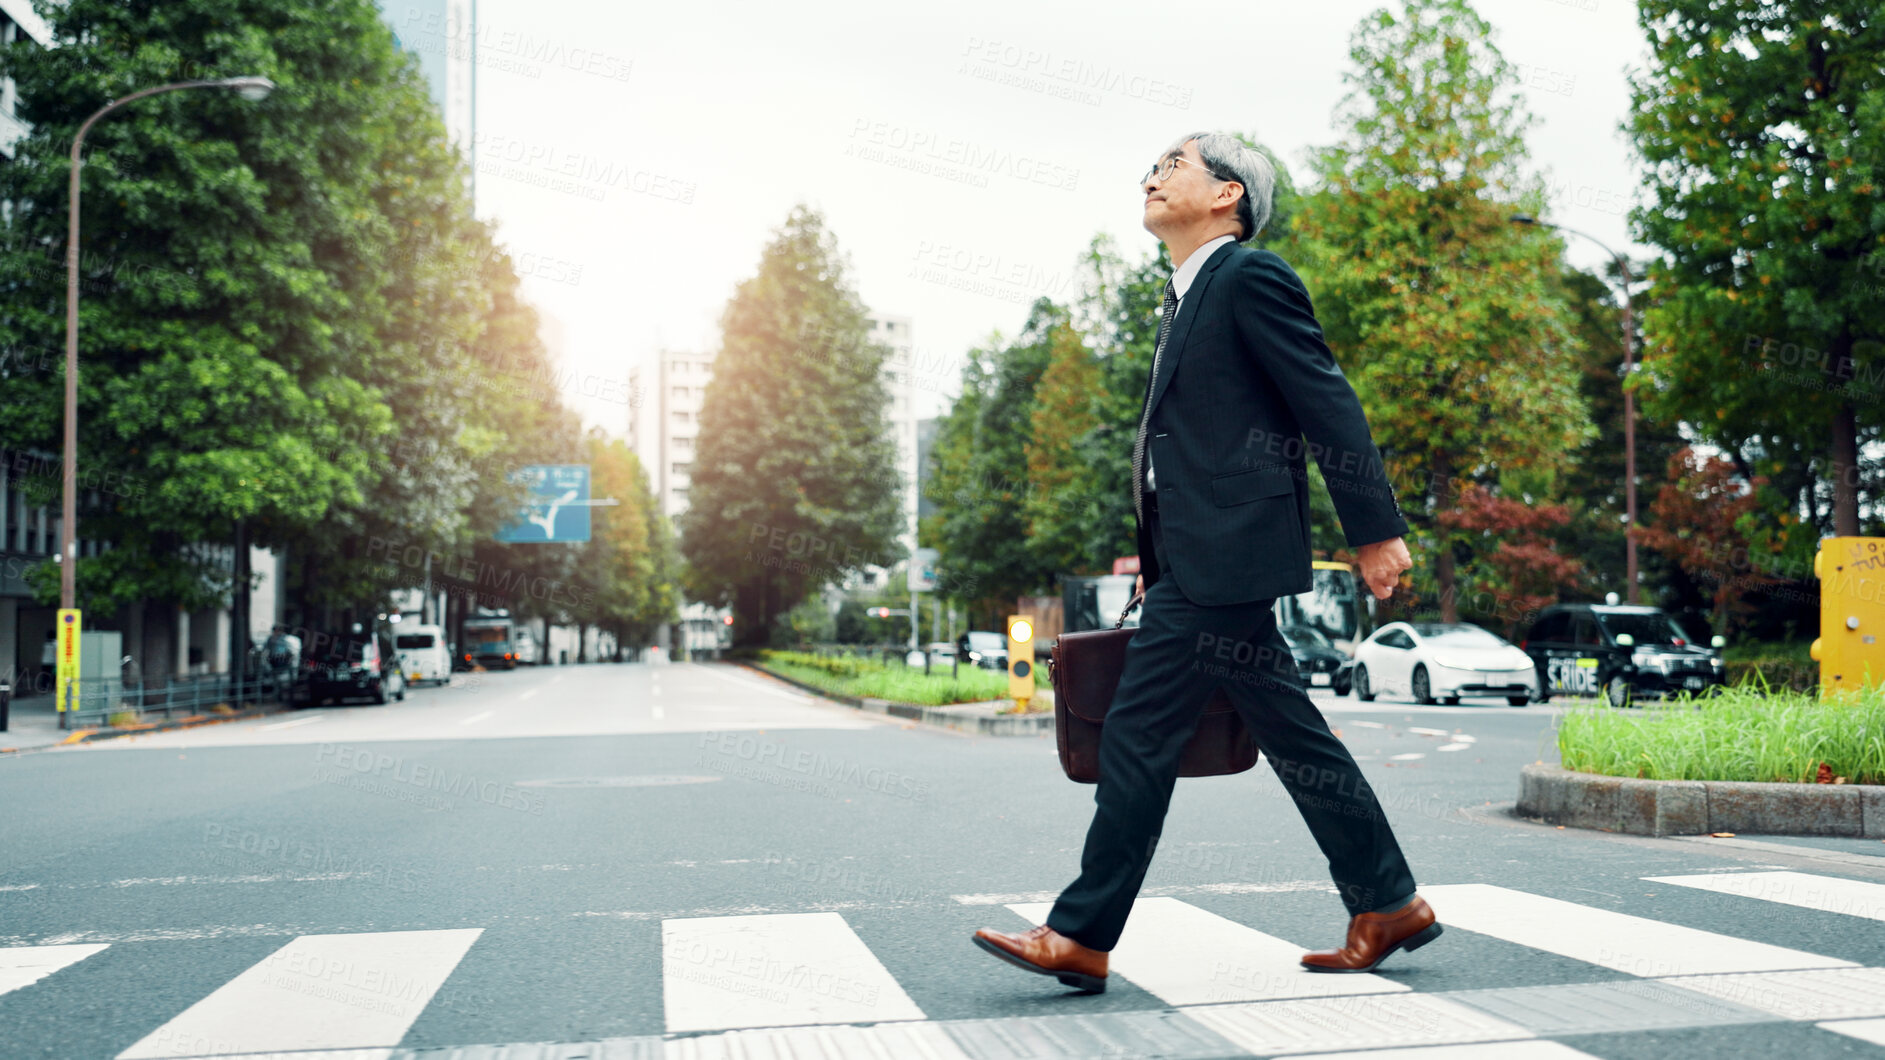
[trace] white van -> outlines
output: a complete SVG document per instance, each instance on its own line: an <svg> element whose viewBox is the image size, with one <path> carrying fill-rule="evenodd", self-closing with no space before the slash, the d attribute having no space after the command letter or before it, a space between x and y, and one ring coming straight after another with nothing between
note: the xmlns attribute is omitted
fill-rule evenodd
<svg viewBox="0 0 1885 1060"><path fill-rule="evenodd" d="M444 684L449 682L451 675L451 655L443 628L435 625L402 626L394 627L394 641L401 668L409 684L429 681Z"/></svg>

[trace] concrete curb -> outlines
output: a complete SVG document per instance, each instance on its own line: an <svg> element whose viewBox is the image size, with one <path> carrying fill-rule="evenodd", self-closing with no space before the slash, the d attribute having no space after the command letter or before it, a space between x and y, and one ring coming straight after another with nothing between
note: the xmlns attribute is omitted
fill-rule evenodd
<svg viewBox="0 0 1885 1060"><path fill-rule="evenodd" d="M0 747L0 755L16 755L34 753L79 744L247 719L288 712L291 708L279 704L226 714L200 714L129 726L76 729L57 742L25 747Z"/></svg>
<svg viewBox="0 0 1885 1060"><path fill-rule="evenodd" d="M1552 824L1650 836L1697 835L1719 832L1779 835L1807 835L1885 839L1885 786L1750 782L1644 780L1571 772L1556 766L1536 764L1523 767L1516 813Z"/></svg>
<svg viewBox="0 0 1885 1060"><path fill-rule="evenodd" d="M825 690L750 662L738 661L738 665L786 683L819 697L867 711L906 719L930 726L981 735L998 736L1032 736L1054 732L1054 717L1052 711L1034 712L1023 715L999 715L994 711L1012 704L1008 699L937 707L846 695Z"/></svg>

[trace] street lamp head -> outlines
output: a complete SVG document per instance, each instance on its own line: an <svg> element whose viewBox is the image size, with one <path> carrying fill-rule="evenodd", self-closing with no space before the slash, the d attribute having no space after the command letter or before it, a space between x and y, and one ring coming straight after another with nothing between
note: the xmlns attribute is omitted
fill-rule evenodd
<svg viewBox="0 0 1885 1060"><path fill-rule="evenodd" d="M1515 213L1508 218L1511 223L1530 225L1534 225L1538 223L1537 219L1531 215L1522 213Z"/></svg>
<svg viewBox="0 0 1885 1060"><path fill-rule="evenodd" d="M261 76L244 76L224 79L216 83L221 86L235 89L242 98L249 101L259 101L266 98L276 86L269 78Z"/></svg>

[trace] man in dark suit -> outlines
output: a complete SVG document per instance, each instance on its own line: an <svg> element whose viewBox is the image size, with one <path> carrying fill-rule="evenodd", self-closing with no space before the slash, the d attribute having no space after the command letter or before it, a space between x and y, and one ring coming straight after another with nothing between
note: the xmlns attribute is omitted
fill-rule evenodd
<svg viewBox="0 0 1885 1060"><path fill-rule="evenodd" d="M1403 518L1356 396L1325 345L1305 288L1291 268L1273 252L1243 247L1267 222L1275 172L1266 158L1226 134L1199 133L1181 139L1146 173L1144 225L1167 245L1173 265L1133 456L1133 478L1144 607L1101 738L1096 805L1077 878L1061 895L1042 926L1021 934L978 930L975 942L1002 959L1092 993L1105 990L1108 952L1116 945L1152 858L1183 751L1213 690L1223 686L1320 846L1351 920L1344 946L1303 956L1306 969L1335 972L1369 972L1391 953L1421 947L1442 931L1416 886L1381 807L1353 759L1309 698L1273 616L1275 598L1310 590L1312 584L1306 454L1316 458L1367 587L1384 600L1410 565Z"/></svg>

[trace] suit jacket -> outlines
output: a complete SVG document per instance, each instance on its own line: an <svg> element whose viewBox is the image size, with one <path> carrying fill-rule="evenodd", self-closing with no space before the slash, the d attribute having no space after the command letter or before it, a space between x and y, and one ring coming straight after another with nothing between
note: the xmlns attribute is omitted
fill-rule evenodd
<svg viewBox="0 0 1885 1060"><path fill-rule="evenodd" d="M1186 598L1199 605L1237 604L1309 591L1312 581L1306 456L1316 457L1350 548L1401 536L1408 530L1355 393L1324 342L1306 288L1278 254L1232 243L1216 248L1186 292L1148 391L1147 449L1154 470L1167 571L1158 569L1145 525L1136 527L1142 574L1148 588L1169 572Z"/></svg>

